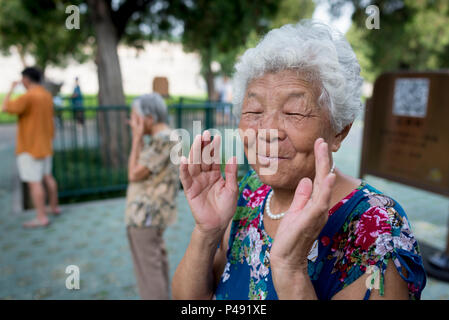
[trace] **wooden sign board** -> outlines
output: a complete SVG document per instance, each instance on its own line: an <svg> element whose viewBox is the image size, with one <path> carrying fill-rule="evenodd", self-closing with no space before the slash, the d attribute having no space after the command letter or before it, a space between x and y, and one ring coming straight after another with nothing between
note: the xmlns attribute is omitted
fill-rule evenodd
<svg viewBox="0 0 449 320"><path fill-rule="evenodd" d="M165 77L155 77L153 80L153 92L159 93L160 95L164 97L168 97L169 95L169 86L168 79Z"/></svg>
<svg viewBox="0 0 449 320"><path fill-rule="evenodd" d="M380 76L375 83L372 96L366 104L360 177L369 174L444 195L449 196L449 71L438 71L434 72L409 72L387 73Z"/></svg>

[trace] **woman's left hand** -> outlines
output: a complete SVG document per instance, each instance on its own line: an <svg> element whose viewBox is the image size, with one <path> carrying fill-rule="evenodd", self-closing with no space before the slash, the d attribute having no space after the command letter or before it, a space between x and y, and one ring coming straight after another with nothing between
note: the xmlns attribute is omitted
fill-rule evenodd
<svg viewBox="0 0 449 320"><path fill-rule="evenodd" d="M335 182L335 174L330 172L330 159L328 151L328 146L321 137L315 141L314 147L316 172L313 184L309 178L303 178L299 183L295 192L294 198L290 207L280 223L270 253L270 259L273 275L273 280L281 287L283 282L286 286L291 281L290 276L297 274L307 275L307 257L311 248L327 221L332 188Z"/></svg>

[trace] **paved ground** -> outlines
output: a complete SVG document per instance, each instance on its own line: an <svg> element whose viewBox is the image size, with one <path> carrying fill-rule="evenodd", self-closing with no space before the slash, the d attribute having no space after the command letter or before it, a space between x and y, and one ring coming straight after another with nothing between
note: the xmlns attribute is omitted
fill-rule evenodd
<svg viewBox="0 0 449 320"><path fill-rule="evenodd" d="M32 212L12 214L12 194L11 189L15 167L13 152L14 128L2 126L0 132L0 229L0 299L138 299L130 256L123 221L124 199L118 199L63 206L64 215L52 219L53 223L50 227L40 230L23 230L20 223L33 216ZM427 243L440 248L444 248L449 204L449 200L440 196L380 179L367 176L366 181L388 194L400 202L408 214L413 228L420 242ZM170 275L172 275L187 246L193 224L192 216L181 192L178 197L179 217L178 222L167 230L165 235L170 263ZM360 149L362 124L358 121L336 157L337 166L343 171L352 175L357 175ZM423 299L449 299L449 284L434 280L429 278L428 285L423 293ZM81 290L67 290L65 286L66 277L65 270L68 265L76 265L80 268Z"/></svg>

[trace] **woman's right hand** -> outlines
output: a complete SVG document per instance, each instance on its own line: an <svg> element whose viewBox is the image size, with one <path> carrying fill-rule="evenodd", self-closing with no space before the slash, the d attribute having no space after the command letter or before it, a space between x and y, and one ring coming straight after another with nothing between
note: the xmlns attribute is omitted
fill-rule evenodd
<svg viewBox="0 0 449 320"><path fill-rule="evenodd" d="M236 158L232 157L227 163L225 169L225 180L222 176L218 157L214 157L214 151L219 153L220 147L220 136L215 136L214 140L211 142L210 132L206 131L201 135L196 136L193 143L190 151L188 160L184 157L181 158L180 170L180 177L185 193L196 223L196 229L207 237L220 238L227 227L236 209L238 197L237 172L237 167Z"/></svg>

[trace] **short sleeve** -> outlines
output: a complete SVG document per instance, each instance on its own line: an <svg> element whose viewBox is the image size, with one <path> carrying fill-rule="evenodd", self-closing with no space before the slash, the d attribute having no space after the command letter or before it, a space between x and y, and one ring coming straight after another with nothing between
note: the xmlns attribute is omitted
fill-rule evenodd
<svg viewBox="0 0 449 320"><path fill-rule="evenodd" d="M348 239L342 242L337 241L341 250L338 254L338 258L333 269L340 272L341 289L349 285L363 275L368 274L366 282L367 291L363 299L369 299L372 289L378 289L381 296L384 295L384 277L388 263L393 262L402 279L407 283L409 291L409 298L414 300L419 299L426 282L425 272L417 241L412 232L407 218L402 208L392 199L383 195L376 195L370 194L369 197L375 197L390 204L385 206L372 205L368 202L364 202L358 207L362 207L346 227L346 234L338 234L339 239L333 240Z"/></svg>
<svg viewBox="0 0 449 320"><path fill-rule="evenodd" d="M15 114L19 115L25 112L28 107L28 98L27 94L22 95L16 99L12 100L9 101L6 106L6 110L8 113Z"/></svg>
<svg viewBox="0 0 449 320"><path fill-rule="evenodd" d="M400 276L408 285L410 299L415 300L420 299L422 290L424 289L426 282L426 277L422 259L420 252L418 243L411 229L407 218L400 207L398 206L389 208L379 208L378 211L383 213L383 215L388 214L388 223L390 227L387 232L379 234L374 244L373 248L370 248L371 258L375 264L367 266L372 270L370 285L365 297L368 298L372 288L378 286L382 296L384 292L384 274L388 263L393 262ZM379 280L375 277L378 272Z"/></svg>
<svg viewBox="0 0 449 320"><path fill-rule="evenodd" d="M143 165L149 169L151 173L156 174L160 172L167 164L169 160L170 162L171 141L168 139L154 138L142 151L139 158L139 164Z"/></svg>

